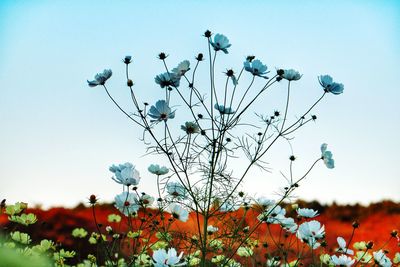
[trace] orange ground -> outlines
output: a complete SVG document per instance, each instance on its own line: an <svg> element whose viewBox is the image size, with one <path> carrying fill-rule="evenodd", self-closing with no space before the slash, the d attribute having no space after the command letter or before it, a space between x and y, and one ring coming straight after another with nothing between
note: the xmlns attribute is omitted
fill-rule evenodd
<svg viewBox="0 0 400 267"><path fill-rule="evenodd" d="M352 223L355 219L359 222L360 226L355 232L352 242L374 240L374 250L376 250L389 240L392 229L400 229L400 204L387 201L364 207L358 205L352 206L340 206L336 205L326 206L322 206L315 202L309 203L300 202L302 207L311 207L316 208L322 212L316 219L325 225L326 230L327 252L333 251L337 247L336 240L337 236L342 236L348 241L353 230ZM53 208L45 211L38 209L29 209L28 212L32 212L36 214L38 218L38 223L27 228L7 223L7 219L4 215L0 215L0 225L4 232L4 227L7 227L7 231L14 229L29 232L32 236L32 240L39 240L45 238L60 242L64 247L69 248L75 247L74 240L71 235L72 230L76 227L82 227L90 231L96 231L91 208L81 205L73 209ZM118 211L111 205L98 205L95 210L98 223L102 223L104 231L104 226L108 225L106 217L111 213L118 214ZM196 227L195 218L195 214L190 214L191 217L187 223L178 222L174 223L171 229L180 231L183 233L195 232ZM266 224L260 226L256 232L257 238L270 244L270 249L273 251L274 243L269 236ZM399 246L399 240L392 238L385 248L390 251L389 256L393 256L396 251L400 251ZM256 218L257 214L249 211L244 225L252 225L257 222ZM277 241L279 239L280 227L276 225L271 226L272 234ZM243 209L232 214L233 223L236 223L234 217L240 218L243 212ZM215 223L219 228L224 227ZM166 213L166 222L169 217Z"/></svg>

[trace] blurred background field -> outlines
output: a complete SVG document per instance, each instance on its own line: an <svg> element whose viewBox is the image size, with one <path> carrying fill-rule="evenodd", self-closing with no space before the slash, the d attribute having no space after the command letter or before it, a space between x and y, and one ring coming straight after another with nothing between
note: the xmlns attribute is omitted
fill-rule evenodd
<svg viewBox="0 0 400 267"><path fill-rule="evenodd" d="M321 212L316 219L325 225L327 246L324 250L328 253L333 253L337 246L336 238L341 235L345 240L349 240L353 229L352 225L355 221L359 223L351 242L350 249L355 242L364 241L374 241L373 250L377 250L384 245L390 257L394 256L395 252L399 251L400 240L391 237L391 232L396 229L400 229L400 203L389 201L384 201L377 203L373 203L368 206L356 205L338 205L334 203L330 205L322 205L317 202L306 202L301 200L297 202L301 207L313 208ZM92 209L83 204L81 204L72 209L57 207L46 210L38 208L29 208L26 212L33 212L39 218L37 223L28 227L9 223L4 214L0 216L0 223L2 231L6 230L18 230L25 231L30 234L33 240L50 239L55 241L65 248L72 250L80 248L81 258L89 253L96 254L96 247L87 242L91 232L97 232L93 218ZM125 223L121 224L121 228L115 223L109 223L106 218L110 213L119 214L112 204L100 204L95 207L97 220L103 233L107 225L111 225L116 233L121 233L128 228ZM196 232L194 214L190 214L192 218L186 224L178 221L174 222L171 230L177 234L190 234ZM265 223L255 233L253 237L260 240L260 249L262 249L262 243L267 242L271 251L276 250L274 241L270 238ZM77 239L72 237L72 230L80 226L87 230L90 234L84 239ZM271 225L271 232L275 240L283 240L281 228L279 225ZM256 222L258 213L249 211L245 224L252 225ZM240 218L243 213L243 209L231 213L231 218ZM291 206L287 205L288 214L295 217L295 213ZM166 219L170 218L170 214L166 214Z"/></svg>

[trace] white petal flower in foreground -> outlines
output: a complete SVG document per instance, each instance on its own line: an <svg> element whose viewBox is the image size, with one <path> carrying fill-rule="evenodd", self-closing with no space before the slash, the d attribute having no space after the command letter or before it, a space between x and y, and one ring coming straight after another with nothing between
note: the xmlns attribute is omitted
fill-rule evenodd
<svg viewBox="0 0 400 267"><path fill-rule="evenodd" d="M393 259L393 263L397 264L400 263L400 253L398 252L397 251Z"/></svg>
<svg viewBox="0 0 400 267"><path fill-rule="evenodd" d="M158 75L155 77L155 82L160 85L161 88L170 87L170 86L174 87L178 87L180 83L180 76L179 76L175 73L170 73L166 72Z"/></svg>
<svg viewBox="0 0 400 267"><path fill-rule="evenodd" d="M334 254L331 258L332 261L335 266L352 266L354 264L355 260L345 255L341 255L338 257L335 255Z"/></svg>
<svg viewBox="0 0 400 267"><path fill-rule="evenodd" d="M214 225L210 225L208 226L207 227L207 233L211 234L218 231L220 229L217 227L212 226Z"/></svg>
<svg viewBox="0 0 400 267"><path fill-rule="evenodd" d="M185 61L180 62L176 68L172 69L172 72L176 74L178 77L183 76L186 72L190 70L190 62L187 60L183 60Z"/></svg>
<svg viewBox="0 0 400 267"><path fill-rule="evenodd" d="M390 260L385 254L382 250L380 250L376 252L373 252L373 256L376 264L377 264L381 267L388 267L392 266L392 264Z"/></svg>
<svg viewBox="0 0 400 267"><path fill-rule="evenodd" d="M286 219L285 217L286 211L285 209L280 207L281 206L274 206L276 207L271 207L262 213L257 217L260 221L272 224L281 224L282 221Z"/></svg>
<svg viewBox="0 0 400 267"><path fill-rule="evenodd" d="M325 234L324 226L322 225L317 221L313 220L314 221L305 222L300 225L296 234L299 239L308 244L311 248L315 249L319 247L320 245L321 244L317 241L319 240L323 238L324 238Z"/></svg>
<svg viewBox="0 0 400 267"><path fill-rule="evenodd" d="M226 107L223 105L221 105L215 104L214 107L216 109L221 113L219 114L233 114L235 111L230 107Z"/></svg>
<svg viewBox="0 0 400 267"><path fill-rule="evenodd" d="M164 175L168 173L169 171L169 169L168 168L163 166L161 167L157 164L152 164L148 167L148 171L151 173L158 175Z"/></svg>
<svg viewBox="0 0 400 267"><path fill-rule="evenodd" d="M332 152L327 150L327 144L325 143L321 145L321 157L323 160L326 166L330 169L334 168L334 160L332 158L333 155Z"/></svg>
<svg viewBox="0 0 400 267"><path fill-rule="evenodd" d="M346 241L342 237L338 237L337 240L339 247L336 251L342 253L348 254L350 255L354 255L354 251L350 249L348 249L346 245Z"/></svg>
<svg viewBox="0 0 400 267"><path fill-rule="evenodd" d="M229 39L225 36L221 34L216 34L213 39L213 41L210 40L210 43L213 47L215 51L217 51L222 50L225 54L229 54L228 53L227 47L228 48L232 45L229 43Z"/></svg>
<svg viewBox="0 0 400 267"><path fill-rule="evenodd" d="M194 122L185 122L185 125L181 125L181 129L187 133L188 135L191 134L198 133L200 130L198 124Z"/></svg>
<svg viewBox="0 0 400 267"><path fill-rule="evenodd" d="M144 206L151 206L153 203L155 199L151 196L147 194L143 193L142 194L140 197L140 203Z"/></svg>
<svg viewBox="0 0 400 267"><path fill-rule="evenodd" d="M260 197L256 200L256 204L257 204L263 208L264 209L266 209L274 205L275 205L275 201L267 198L265 197Z"/></svg>
<svg viewBox="0 0 400 267"><path fill-rule="evenodd" d="M229 201L225 201L219 208L220 211L225 212L232 212L238 210L240 207L240 205L236 203L235 204L233 200L227 200Z"/></svg>
<svg viewBox="0 0 400 267"><path fill-rule="evenodd" d="M112 75L112 71L110 69L106 69L101 73L96 74L94 80L90 81L89 80L87 81L89 86L92 87L94 87L100 85L104 85L107 79L108 80Z"/></svg>
<svg viewBox="0 0 400 267"><path fill-rule="evenodd" d="M139 173L131 163L124 163L126 164L113 165L108 169L115 174L115 177L112 177L113 180L120 184L126 185L127 186L134 185L138 185L138 184L140 180L140 175Z"/></svg>
<svg viewBox="0 0 400 267"><path fill-rule="evenodd" d="M188 220L189 216L189 215L188 211L180 206L179 204L174 203L170 205L170 210L173 217L183 222L185 222Z"/></svg>
<svg viewBox="0 0 400 267"><path fill-rule="evenodd" d="M170 248L167 253L164 249L159 249L154 251L153 254L154 266L157 267L164 267L177 266L181 266L185 264L183 263L179 263L182 257L183 253L184 252L181 252L178 257L176 250L174 248Z"/></svg>
<svg viewBox="0 0 400 267"><path fill-rule="evenodd" d="M151 106L151 107L148 114L150 117L154 119L155 120L151 120L151 122L158 121L166 121L169 119L173 119L175 116L175 111L171 111L171 109L168 105L165 100L158 100L155 105Z"/></svg>
<svg viewBox="0 0 400 267"><path fill-rule="evenodd" d="M355 258L362 263L367 263L371 262L372 258L373 258L371 254L365 251L358 251L357 253L356 251L356 255Z"/></svg>
<svg viewBox="0 0 400 267"><path fill-rule="evenodd" d="M299 217L312 218L316 217L318 215L318 211L313 210L313 209L304 208L300 208L296 210L297 213Z"/></svg>
<svg viewBox="0 0 400 267"><path fill-rule="evenodd" d="M325 92L329 92L336 95L343 93L344 89L344 85L339 83L333 82L333 80L331 76L327 75L322 75L318 77L320 85L323 87Z"/></svg>
<svg viewBox="0 0 400 267"><path fill-rule="evenodd" d="M359 241L361 242L356 242L353 244L353 248L355 248L357 250L367 250L367 246L366 245L368 244L364 241Z"/></svg>
<svg viewBox="0 0 400 267"><path fill-rule="evenodd" d="M254 254L253 250L249 247L242 246L238 248L236 254L241 257L250 257ZM240 266L239 264L238 266Z"/></svg>
<svg viewBox="0 0 400 267"><path fill-rule="evenodd" d="M282 73L281 77L289 81L295 80L299 80L302 76L299 72L293 69L286 69L284 70L283 71L283 75Z"/></svg>
<svg viewBox="0 0 400 267"><path fill-rule="evenodd" d="M122 192L122 193L116 196L115 199L115 207L122 213L127 216L130 215L135 215L139 208L138 200L136 195L132 193L124 192Z"/></svg>
<svg viewBox="0 0 400 267"><path fill-rule="evenodd" d="M281 262L278 260L274 258L270 259L268 259L266 263L267 266L270 267L279 267Z"/></svg>
<svg viewBox="0 0 400 267"><path fill-rule="evenodd" d="M298 225L295 222L293 218L289 217L281 220L280 223L281 227L287 231L294 234L297 230L298 229Z"/></svg>
<svg viewBox="0 0 400 267"><path fill-rule="evenodd" d="M171 182L167 183L166 187L167 193L176 198L181 199L186 197L186 190L183 185L177 182Z"/></svg>
<svg viewBox="0 0 400 267"><path fill-rule="evenodd" d="M250 62L251 61L246 60L244 63L244 66L245 70L251 73L255 76L264 77L262 78L267 78L266 74L270 71L267 71L267 66L263 64L260 60L254 60Z"/></svg>

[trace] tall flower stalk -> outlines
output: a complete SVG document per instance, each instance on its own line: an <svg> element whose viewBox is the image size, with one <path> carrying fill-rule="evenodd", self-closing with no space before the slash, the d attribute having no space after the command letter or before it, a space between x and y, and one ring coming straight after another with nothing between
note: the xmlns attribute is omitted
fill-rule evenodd
<svg viewBox="0 0 400 267"><path fill-rule="evenodd" d="M139 101L133 89L133 82L130 78L129 67L132 61L131 56L124 59L126 66L126 81L135 112L128 112L119 105L111 95L105 84L111 76L110 69L95 76L95 81L88 81L89 86L103 86L108 96L120 111L143 130L143 140L148 146L148 155L164 155L168 165L160 174L160 168L153 164L149 171L157 176L158 207L171 207L173 217L181 221L194 220L197 230L195 243L200 252L200 266L208 266L214 240L210 235L210 228L215 221L222 223L229 218L229 210L239 206L250 207L252 200L246 200L238 190L253 167L268 170L265 160L272 146L282 139L289 142L296 131L315 119L315 115L309 114L327 93L338 94L343 92L343 84L335 83L329 75L320 76L318 80L324 93L302 114L293 121L289 110L291 88L303 75L292 69L278 69L276 74L266 75L271 72L262 61L252 56L247 57L238 75L231 69L226 71L226 80L222 89L216 85L216 72L218 60L228 54L231 44L226 36L206 31L204 35L207 42L207 58L201 53L197 55L193 71L189 60L184 60L174 68L168 67L167 57L165 53L158 54L165 71L155 77L155 82L164 92L164 98L151 105ZM253 124L253 122L245 122L253 111L252 107L266 96L276 83L285 82L287 79L287 92L283 115L276 109L269 114L256 114L261 123L245 129L244 126ZM263 218L269 218L274 209L284 202L307 176L320 159L329 167L333 167L332 155L323 144L322 155L315 161L304 175L296 178L292 170L294 155L290 159L290 173L287 179L288 184L283 190L281 196L270 209L262 211ZM241 248L264 221L260 222L247 230L245 234L236 236L221 266L229 264L237 252L246 254L247 249ZM208 67L209 89L197 81L197 69ZM232 165L237 156L248 160L241 171L234 170ZM137 181L132 177L118 178L113 179L121 183L128 181ZM286 219L285 229L295 229ZM194 213L195 217L188 218L187 211ZM251 77L249 83L242 78L247 75ZM179 128L175 126L177 119L181 132L177 134ZM233 233L237 233L238 227L234 225ZM194 240L185 240L187 246ZM189 121L180 121L185 116ZM170 175L164 175L170 170ZM208 60L206 65L201 63Z"/></svg>

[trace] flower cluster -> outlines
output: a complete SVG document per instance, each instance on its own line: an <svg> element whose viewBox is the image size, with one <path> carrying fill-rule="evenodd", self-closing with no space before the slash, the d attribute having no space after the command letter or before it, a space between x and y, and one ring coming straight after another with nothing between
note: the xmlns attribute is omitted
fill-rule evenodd
<svg viewBox="0 0 400 267"><path fill-rule="evenodd" d="M208 55L198 54L194 65L187 58L171 68L168 63L168 55L162 52L158 56L164 69L154 79L155 85L164 91L152 105L138 101L138 97L132 89L133 81L129 79L129 67L133 57L127 56L123 59L126 69L127 82L134 109L133 113L125 110L116 103L105 86L108 95L121 111L143 130L142 139L147 146L147 155L163 156L165 166L151 164L148 168L149 173L155 176L158 198L138 190L141 179L139 172L133 164L127 163L111 166L109 170L113 173L112 179L123 187L122 192L115 196L115 206L121 214L108 217L110 223L102 233L92 233L89 239L95 244L111 242L111 248L119 241L118 246L127 242L129 246L131 264L142 266L209 266L244 266L243 262L256 264L262 254L266 255L261 263L268 266L298 266L305 256L290 254L291 242L308 249L314 257L314 252L326 245L325 226L315 219L320 213L315 209L284 206L317 162L321 161L330 169L335 167L332 152L327 150L327 144L322 144L316 160L304 176L293 173L296 156L290 156L290 175L284 175L288 184L282 189L280 197L272 200L263 196L255 200L239 190L248 171L255 166L268 170L264 158L279 138L291 142L293 133L316 119L316 115L309 115L312 110L327 93L338 95L344 91L343 84L335 82L330 75L320 75L317 80L323 89L322 96L302 114L290 114L290 91L294 81L299 81L304 76L298 71L290 68L278 70L270 80L268 66L254 56L245 57L241 71L225 68L224 76L225 82L221 90L215 77L219 67L216 63L223 54L228 54L232 45L225 35L206 31L204 35L207 41ZM331 254L320 255L321 264L339 266L350 266L358 262L368 263L373 257L376 264L386 267L388 259L382 250L376 251L369 257L367 251L372 248L366 245L365 254L354 253L349 247L351 241L338 237L336 250ZM254 103L261 100L275 83L284 80L288 81L285 105L282 112L274 108L270 114L256 114L260 123L245 120L252 114L251 109ZM284 239L279 238L276 252L271 252L267 240L256 234L263 227L269 229L276 226L284 235ZM197 80L198 66L208 59L210 82L204 83ZM103 85L111 76L111 70L106 70L87 83L92 87ZM196 230L192 233L179 233L179 226L187 222L194 225ZM128 233L120 233L113 224L126 222ZM121 264L114 259L115 252L111 249L106 262L116 265ZM230 167L237 158L244 167L243 173L238 173L239 166ZM89 234L79 229L72 234L78 239ZM254 216L256 223L249 223L248 216ZM205 92L201 90L204 84L211 85ZM252 84L261 83L261 89L256 89ZM248 125L252 126L245 130L235 130ZM240 220L232 214L244 214ZM94 208L97 198L90 202ZM246 82L247 76L250 83L241 88ZM179 121L177 127L174 121Z"/></svg>

